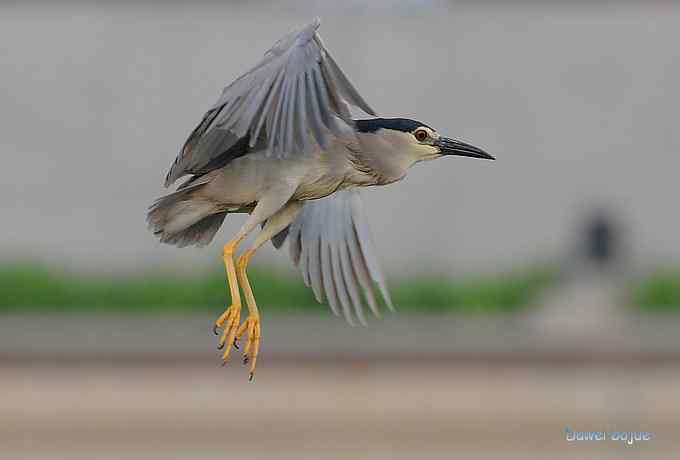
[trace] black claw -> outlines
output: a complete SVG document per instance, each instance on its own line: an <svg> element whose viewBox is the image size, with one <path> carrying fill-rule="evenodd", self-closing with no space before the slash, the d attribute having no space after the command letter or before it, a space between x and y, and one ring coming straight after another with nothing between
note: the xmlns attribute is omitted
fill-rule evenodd
<svg viewBox="0 0 680 460"><path fill-rule="evenodd" d="M250 372L249 377L249 382L253 382L254 380L254 373L252 372Z"/></svg>
<svg viewBox="0 0 680 460"><path fill-rule="evenodd" d="M243 365L244 365L248 364L249 360L248 356L244 356L243 359Z"/></svg>
<svg viewBox="0 0 680 460"><path fill-rule="evenodd" d="M233 344L234 348L237 350L239 350L239 344L237 339L234 339Z"/></svg>
<svg viewBox="0 0 680 460"><path fill-rule="evenodd" d="M217 336L221 335L220 334L217 330L221 328L215 324L213 327L213 334Z"/></svg>
<svg viewBox="0 0 680 460"><path fill-rule="evenodd" d="M218 343L217 348L217 350L222 350L224 347L224 342L220 343Z"/></svg>

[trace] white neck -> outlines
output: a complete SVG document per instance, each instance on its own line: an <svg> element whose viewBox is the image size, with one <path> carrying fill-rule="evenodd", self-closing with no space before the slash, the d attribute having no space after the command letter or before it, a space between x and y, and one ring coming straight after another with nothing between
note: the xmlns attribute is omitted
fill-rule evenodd
<svg viewBox="0 0 680 460"><path fill-rule="evenodd" d="M416 142L412 134L394 130L385 129L378 135L371 133L357 133L357 138L359 142L359 148L358 157L360 161L370 168L378 179L379 184L391 183L404 177L411 166L417 162L437 158L441 156L436 148Z"/></svg>

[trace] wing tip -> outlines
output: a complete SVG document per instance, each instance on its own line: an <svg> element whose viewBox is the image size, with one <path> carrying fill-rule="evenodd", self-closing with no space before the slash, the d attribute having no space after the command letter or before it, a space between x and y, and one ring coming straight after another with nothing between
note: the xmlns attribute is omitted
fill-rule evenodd
<svg viewBox="0 0 680 460"><path fill-rule="evenodd" d="M174 166L168 173L165 178L164 183L164 187L167 188L171 186L179 177L176 172Z"/></svg>
<svg viewBox="0 0 680 460"><path fill-rule="evenodd" d="M396 309L391 298L391 297L387 291L386 292L386 293L383 293L383 297L388 308L390 312L395 313L396 311Z"/></svg>

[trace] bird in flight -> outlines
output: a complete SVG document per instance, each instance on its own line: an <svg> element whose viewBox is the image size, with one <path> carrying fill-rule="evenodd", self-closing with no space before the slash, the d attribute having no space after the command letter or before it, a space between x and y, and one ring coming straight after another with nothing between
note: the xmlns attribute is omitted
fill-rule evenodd
<svg viewBox="0 0 680 460"><path fill-rule="evenodd" d="M365 323L363 306L366 302L376 317L379 312L373 289L376 285L385 303L392 309L392 303L372 246L358 190L362 187L390 184L403 178L411 166L421 161L452 155L486 159L495 159L479 148L441 135L427 124L406 118L380 118L353 86L324 45L318 33L319 19L280 39L253 68L230 84L192 132L169 170L165 182L166 188L184 176L189 176L174 192L160 198L149 208L147 220L151 229L161 242L179 246L206 245L211 241L229 213L246 213L250 215L238 232L223 247L222 253L232 304L215 320L214 331L219 337L218 348L223 349L222 360L227 363L232 343L236 349L245 336L244 363L250 362L250 380L254 376L261 336L260 313L246 271L250 260L257 249L270 240L278 250L287 239L292 262L300 268L305 284L311 288L319 302L326 301L336 315L342 313L351 325L355 320ZM238 245L258 226L263 226L251 245L235 258ZM248 316L241 322L241 289L248 309ZM349 107L365 112L365 119L354 119Z"/></svg>

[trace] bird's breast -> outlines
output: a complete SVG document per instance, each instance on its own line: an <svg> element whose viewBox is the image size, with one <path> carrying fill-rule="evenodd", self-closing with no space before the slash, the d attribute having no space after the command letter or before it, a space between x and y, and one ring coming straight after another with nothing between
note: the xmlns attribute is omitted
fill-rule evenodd
<svg viewBox="0 0 680 460"><path fill-rule="evenodd" d="M329 162L324 159L314 161L305 171L301 178L297 189L293 198L300 200L310 200L322 198L333 193L344 185L346 173L337 166L333 167Z"/></svg>

